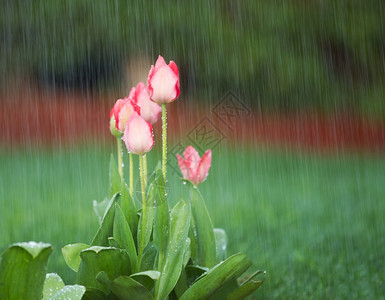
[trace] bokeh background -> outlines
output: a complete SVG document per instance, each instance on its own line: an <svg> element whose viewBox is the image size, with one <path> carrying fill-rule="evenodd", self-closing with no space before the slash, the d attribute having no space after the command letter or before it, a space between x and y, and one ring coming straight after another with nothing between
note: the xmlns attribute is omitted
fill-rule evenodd
<svg viewBox="0 0 385 300"><path fill-rule="evenodd" d="M253 260L254 268L267 270L266 282L255 295L263 299L380 299L384 296L385 234L385 184L385 6L381 0L301 1L297 0L221 1L98 1L82 0L52 1L2 0L0 14L0 251L12 242L32 240L50 242L56 247L50 262L50 271L57 271L69 284L76 279L61 257L60 248L69 243L90 241L98 225L92 210L92 200L102 201L108 192L108 162L110 152L115 152L114 141L108 130L109 111L116 99L126 96L133 85L146 80L149 69L159 55L176 62L180 72L181 96L169 108L169 170L170 200L174 203L182 192L174 155L191 143L202 153L207 148L213 148L213 164L208 180L200 186L216 227L223 227L229 234L229 253L246 252ZM153 168L160 156L159 123L155 128L156 145L149 158Z"/></svg>

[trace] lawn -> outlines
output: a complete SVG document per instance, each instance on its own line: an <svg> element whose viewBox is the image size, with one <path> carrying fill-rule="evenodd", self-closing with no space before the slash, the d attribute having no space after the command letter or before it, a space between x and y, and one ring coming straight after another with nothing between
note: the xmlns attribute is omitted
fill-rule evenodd
<svg viewBox="0 0 385 300"><path fill-rule="evenodd" d="M267 271L266 281L255 295L260 299L381 299L385 293L385 217L385 157L379 155L337 154L314 154L257 147L238 147L222 146L214 149L212 167L207 181L199 187L205 198L215 226L225 228L229 237L229 253L240 251L246 252L253 260L255 269L263 269ZM92 210L92 200L102 200L108 194L108 172L109 154L113 148L107 145L89 145L65 149L0 151L0 251L12 242L33 240L50 242L56 248L50 260L49 271L57 271L68 284L75 280L74 273L66 267L60 252L61 247L69 243L80 242L90 242L99 224ZM184 187L180 182L177 175L169 171L170 201L174 204L179 195L184 195ZM160 155L156 148L148 166L153 167Z"/></svg>

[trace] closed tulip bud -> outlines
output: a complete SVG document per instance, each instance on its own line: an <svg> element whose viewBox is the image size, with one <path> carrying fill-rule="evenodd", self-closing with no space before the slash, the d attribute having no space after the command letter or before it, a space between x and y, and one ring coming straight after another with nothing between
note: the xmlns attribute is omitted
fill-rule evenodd
<svg viewBox="0 0 385 300"><path fill-rule="evenodd" d="M149 93L147 88L144 84L143 82L139 82L136 87L137 88L132 88L131 92L129 97L132 97L135 104L136 103L140 108L140 113L141 117L145 119L148 123L155 124L157 121L161 112L161 107L156 103L152 101L151 101Z"/></svg>
<svg viewBox="0 0 385 300"><path fill-rule="evenodd" d="M201 158L196 150L192 146L188 146L184 152L182 157L177 153L177 158L180 169L184 178L192 182L196 186L203 182L207 178L208 174L211 164L211 150L207 150Z"/></svg>
<svg viewBox="0 0 385 300"><path fill-rule="evenodd" d="M152 129L152 125L141 117L138 113L134 112L130 117L127 124L122 138L126 146L128 151L135 154L142 155L150 151L154 144L153 134Z"/></svg>
<svg viewBox="0 0 385 300"><path fill-rule="evenodd" d="M112 134L119 137L122 136L129 118L134 112L140 114L140 109L133 101L126 97L126 98L122 99L118 99L112 109L110 115L110 129Z"/></svg>
<svg viewBox="0 0 385 300"><path fill-rule="evenodd" d="M148 87L150 95L150 99L155 102L159 104L165 104L169 103L173 101L178 97L180 93L179 82L179 74L177 65L172 61L167 65L163 57L159 55L158 59L154 67L152 64L148 77Z"/></svg>

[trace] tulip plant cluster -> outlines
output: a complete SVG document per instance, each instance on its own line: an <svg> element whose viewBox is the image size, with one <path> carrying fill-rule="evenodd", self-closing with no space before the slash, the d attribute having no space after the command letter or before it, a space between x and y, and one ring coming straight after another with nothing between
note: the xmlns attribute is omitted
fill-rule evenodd
<svg viewBox="0 0 385 300"><path fill-rule="evenodd" d="M242 252L226 257L227 239L224 229L214 228L203 198L197 186L207 178L211 162L211 150L207 150L201 158L192 146L187 147L182 156L178 154L177 159L183 178L180 182L185 184L189 196L170 209L166 189L167 125L166 106L180 96L178 67L172 60L168 65L160 55L149 73L147 87L141 82L131 90L128 97L117 100L110 113L110 129L117 142L117 164L112 154L110 162L110 197L101 202L94 201L94 209L101 225L90 243L78 243L65 246L62 251L66 263L76 274L77 285L65 285L56 273L46 274L46 264L52 249L50 244L32 242L14 244L4 251L1 258L0 281L0 298L13 300L22 299L121 299L180 299L184 300L203 299L243 299L253 293L263 282L264 272L258 271L249 275L241 275L250 267L251 262ZM148 176L146 155L154 145L152 127L162 114L162 163ZM138 156L141 200L135 199L133 162ZM128 186L123 172L122 143L129 153L129 163Z"/></svg>

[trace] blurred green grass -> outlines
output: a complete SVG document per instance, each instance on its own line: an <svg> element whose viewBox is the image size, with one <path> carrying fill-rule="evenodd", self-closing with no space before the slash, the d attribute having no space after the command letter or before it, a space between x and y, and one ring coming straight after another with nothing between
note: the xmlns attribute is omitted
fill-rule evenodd
<svg viewBox="0 0 385 300"><path fill-rule="evenodd" d="M223 227L229 235L229 253L245 251L254 262L253 269L263 269L267 271L266 281L256 295L263 299L378 299L385 295L384 281L385 215L385 158L378 155L334 154L313 154L261 148L223 146L214 149L212 167L207 181L201 185L201 191L204 196L216 227ZM69 243L80 242L90 242L98 225L92 210L92 200L101 200L108 194L108 173L109 153L115 149L107 145L88 145L68 149L0 151L0 251L12 242L32 240L50 242L56 249L50 260L49 271L56 271L69 283L74 280L74 274L65 265L60 252L61 247ZM169 171L170 201L174 203L185 191L177 175ZM149 157L149 166L153 167L159 157L159 151L154 151Z"/></svg>

